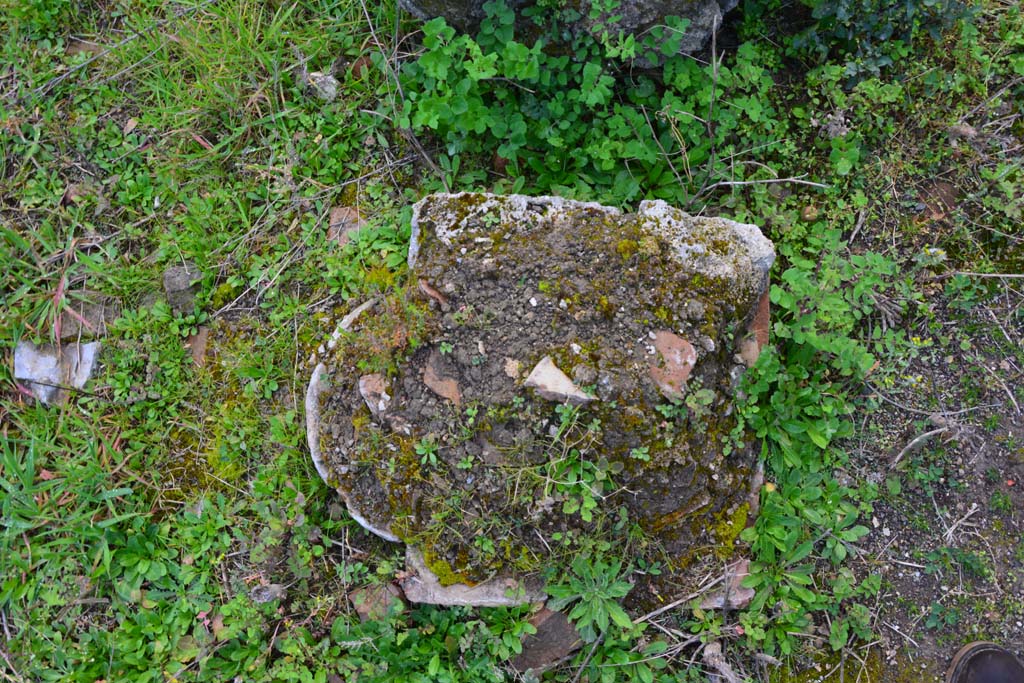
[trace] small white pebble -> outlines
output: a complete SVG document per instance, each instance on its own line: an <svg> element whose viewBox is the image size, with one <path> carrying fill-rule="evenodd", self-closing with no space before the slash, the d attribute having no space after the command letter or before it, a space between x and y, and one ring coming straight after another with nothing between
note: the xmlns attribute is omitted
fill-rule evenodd
<svg viewBox="0 0 1024 683"><path fill-rule="evenodd" d="M535 297L531 297L529 300L530 305L534 307L538 306L538 302Z"/></svg>

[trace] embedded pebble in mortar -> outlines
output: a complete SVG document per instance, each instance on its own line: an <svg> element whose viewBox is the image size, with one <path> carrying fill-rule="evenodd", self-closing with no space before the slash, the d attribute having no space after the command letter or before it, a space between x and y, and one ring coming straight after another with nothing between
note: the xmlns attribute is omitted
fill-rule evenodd
<svg viewBox="0 0 1024 683"><path fill-rule="evenodd" d="M375 373L360 377L358 386L361 395L373 415L378 416L386 412L391 399L388 393L388 386L387 381L384 375Z"/></svg>
<svg viewBox="0 0 1024 683"><path fill-rule="evenodd" d="M539 395L548 400L563 403L569 403L573 405L583 405L596 399L586 394L577 387L568 376L557 367L549 356L545 356L534 368L524 383L524 386L535 389Z"/></svg>
<svg viewBox="0 0 1024 683"><path fill-rule="evenodd" d="M687 381L697 361L697 355L693 346L686 340L671 332L662 330L655 333L654 347L658 355L657 359L650 364L650 375L665 398L672 400L679 400L683 397Z"/></svg>
<svg viewBox="0 0 1024 683"><path fill-rule="evenodd" d="M518 380L521 374L521 368L522 364L517 360L510 358L505 358L503 370L508 377L514 380Z"/></svg>

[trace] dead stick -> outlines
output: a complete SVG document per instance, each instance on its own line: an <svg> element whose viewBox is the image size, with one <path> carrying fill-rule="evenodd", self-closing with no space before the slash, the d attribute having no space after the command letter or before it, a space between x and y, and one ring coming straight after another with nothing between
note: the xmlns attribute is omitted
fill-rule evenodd
<svg viewBox="0 0 1024 683"><path fill-rule="evenodd" d="M932 437L945 432L949 431L949 427L943 427L922 434L915 438L902 449L893 460L889 467L892 468L896 466L906 454L912 452L921 446L926 441Z"/></svg>

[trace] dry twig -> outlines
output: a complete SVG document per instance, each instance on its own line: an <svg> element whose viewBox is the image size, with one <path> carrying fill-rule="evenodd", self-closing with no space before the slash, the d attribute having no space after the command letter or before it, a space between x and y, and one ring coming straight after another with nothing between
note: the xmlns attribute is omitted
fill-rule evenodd
<svg viewBox="0 0 1024 683"><path fill-rule="evenodd" d="M704 662L728 683L742 683L743 679L737 675L725 658L722 652L721 642L714 641L707 644L704 649L702 657Z"/></svg>
<svg viewBox="0 0 1024 683"><path fill-rule="evenodd" d="M935 436L949 431L949 427L942 427L924 433L918 436L908 443L896 456L891 462L889 466L890 469L896 466L902 459L907 454L915 451L924 445L926 441Z"/></svg>

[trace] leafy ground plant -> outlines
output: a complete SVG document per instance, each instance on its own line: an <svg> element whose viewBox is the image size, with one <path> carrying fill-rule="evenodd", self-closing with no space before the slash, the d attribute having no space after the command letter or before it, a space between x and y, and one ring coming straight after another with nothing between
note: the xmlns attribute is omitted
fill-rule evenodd
<svg viewBox="0 0 1024 683"><path fill-rule="evenodd" d="M576 655L543 676L551 680L702 681L703 647L718 641L734 672L754 676L774 652L792 672L814 664L834 678L906 676L910 653L936 676L952 639L1017 636L1024 607L1012 587L1022 576L1022 387L1021 176L1024 27L1017 7L985 1L961 25L929 23L945 3L815 2L805 32L779 42L758 38L762 15L748 9L741 44L696 58L668 57L654 70L633 68L651 45L614 36L575 35L567 52L551 48L567 7L554 2L536 36L518 35L500 3L476 36L459 36L438 20L424 26L396 21L394 4L335 0L85 4L48 0L0 0L0 349L0 628L0 673L8 680L510 680L509 662L530 630L530 609L395 609L363 623L346 597L352 589L391 582L401 559L356 526L314 472L303 449L301 402L307 360L339 318L362 298L404 287L409 201L436 187L555 192L625 205L653 196L759 224L777 245L770 347L745 379L739 439L763 442L765 477L760 514L739 537L738 552L750 553L753 602L741 611L704 609L669 585L642 597L629 588L656 570L626 521L600 508L590 471L551 473L592 516L597 538L549 538L568 563L553 569L550 590L590 641ZM14 379L9 358L18 341L57 342L68 310L95 294L118 300L122 311L106 332L104 365L94 382L63 406L36 405ZM161 298L161 271L186 259L202 270L193 309L177 316ZM343 244L328 233L336 206L356 212L366 223ZM850 45L852 8L868 10L872 35L862 55ZM326 102L310 86L310 73L331 74L343 96ZM707 407L694 400L664 407L666 420L680 420ZM193 359L199 331L209 332L210 349ZM708 550L707 574L721 575L717 553ZM660 604L643 615L632 600Z"/></svg>

